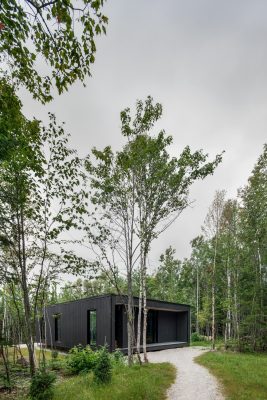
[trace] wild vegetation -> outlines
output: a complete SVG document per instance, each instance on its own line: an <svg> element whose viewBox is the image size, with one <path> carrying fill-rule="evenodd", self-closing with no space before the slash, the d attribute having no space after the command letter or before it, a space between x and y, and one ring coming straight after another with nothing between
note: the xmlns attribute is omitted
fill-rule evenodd
<svg viewBox="0 0 267 400"><path fill-rule="evenodd" d="M104 400L108 399L113 400L126 400L130 399L141 400L145 399L156 400L164 400L166 397L166 390L174 381L176 372L174 367L168 363L163 363L159 364L148 364L141 366L136 364L130 368L126 366L115 369L113 375L110 385L99 386L94 384L92 376L88 376L80 375L63 382L56 387L54 400L70 400L74 398L78 400L88 400L86 399Z"/></svg>
<svg viewBox="0 0 267 400"><path fill-rule="evenodd" d="M27 348L21 348L18 358L14 358L14 348L9 348L9 359L11 375L14 388L9 394L7 391L0 393L0 398L25 400L30 399L34 400L63 399L87 399L103 399L107 398L116 399L141 399L146 398L158 400L165 398L166 390L174 380L176 374L175 369L171 364L166 363L141 366L137 360L131 368L128 367L125 357L118 350L111 355L104 347L97 351L93 351L88 347L84 348L79 346L70 350L67 356L46 350L44 359L43 352L39 350L36 351L39 369L35 373L34 378L30 379L29 361L29 354ZM25 361L23 366L20 361L22 356ZM3 365L0 359L0 367Z"/></svg>

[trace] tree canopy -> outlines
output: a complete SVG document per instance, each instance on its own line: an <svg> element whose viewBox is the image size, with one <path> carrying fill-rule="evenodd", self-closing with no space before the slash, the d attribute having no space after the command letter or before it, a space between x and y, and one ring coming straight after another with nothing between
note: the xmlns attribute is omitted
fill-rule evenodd
<svg viewBox="0 0 267 400"><path fill-rule="evenodd" d="M51 90L54 85L60 94L77 80L85 81L86 76L91 75L91 66L94 62L96 49L95 37L106 32L108 19L102 12L104 0L47 0L2 0L0 10L0 59L2 66L2 72L12 77L13 81L24 84L34 97L43 102L51 101L52 97Z"/></svg>

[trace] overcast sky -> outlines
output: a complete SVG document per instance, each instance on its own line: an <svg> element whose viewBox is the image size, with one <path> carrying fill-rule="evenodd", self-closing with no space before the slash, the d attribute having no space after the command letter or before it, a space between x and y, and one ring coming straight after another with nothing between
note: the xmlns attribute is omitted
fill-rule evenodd
<svg viewBox="0 0 267 400"><path fill-rule="evenodd" d="M196 201L194 207L185 211L170 229L158 239L152 250L150 261L151 268L156 265L160 255L170 244L176 249L178 258L190 256L190 241L200 233L202 224L216 189L226 189L229 197L235 196L238 188L244 185L267 139L267 4L265 0L109 0L104 8L109 20L107 36L97 40L97 51L92 78L88 78L86 89L80 84L75 85L65 94L57 98L46 107L32 100L30 95L23 91L24 110L27 116L34 116L46 122L48 110L54 112L59 121L66 121L66 131L72 134L71 143L83 157L94 146L101 148L109 144L118 150L122 144L119 114L121 110L128 106L133 107L136 100L150 95L163 105L163 117L158 126L175 137L171 152L178 155L187 144L194 150L202 148L213 157L222 150L226 151L223 162L212 176L193 185L190 198Z"/></svg>

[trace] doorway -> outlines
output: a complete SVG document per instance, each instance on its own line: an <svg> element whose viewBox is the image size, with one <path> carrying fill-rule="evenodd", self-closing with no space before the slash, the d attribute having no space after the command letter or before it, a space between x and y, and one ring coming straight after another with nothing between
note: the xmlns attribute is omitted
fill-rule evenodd
<svg viewBox="0 0 267 400"><path fill-rule="evenodd" d="M148 310L147 319L147 344L151 344L159 342L158 341L158 311L156 310L150 310L152 309Z"/></svg>

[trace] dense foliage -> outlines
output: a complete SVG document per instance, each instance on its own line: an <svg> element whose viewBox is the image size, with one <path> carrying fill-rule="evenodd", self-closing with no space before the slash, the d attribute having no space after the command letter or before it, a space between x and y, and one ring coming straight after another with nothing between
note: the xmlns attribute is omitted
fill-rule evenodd
<svg viewBox="0 0 267 400"><path fill-rule="evenodd" d="M59 93L67 90L69 86L77 80L85 81L86 76L91 75L91 66L94 62L96 49L95 37L100 34L106 33L106 27L108 19L102 12L104 0L88 0L76 1L52 0L47 2L40 0L2 0L0 10L0 60L2 67L2 73L7 74L18 84L24 84L34 97L44 102L52 100L51 88L55 85Z"/></svg>
<svg viewBox="0 0 267 400"><path fill-rule="evenodd" d="M76 346L69 351L69 354L67 358L66 365L69 371L73 374L78 374L78 373L91 371L95 366L97 362L99 356L98 352L94 352L89 346L84 347L80 346Z"/></svg>
<svg viewBox="0 0 267 400"><path fill-rule="evenodd" d="M31 381L30 392L30 399L33 400L50 400L53 398L53 394L54 384L56 378L55 374L52 373L44 370L40 370L35 373L35 374Z"/></svg>
<svg viewBox="0 0 267 400"><path fill-rule="evenodd" d="M110 383L112 375L112 368L111 357L105 345L103 348L99 350L97 359L96 363L94 367L94 379L97 384L105 384Z"/></svg>
<svg viewBox="0 0 267 400"><path fill-rule="evenodd" d="M15 93L14 89L3 79L0 83L0 148L3 149L0 162L0 277L2 285L1 292L3 296L1 321L4 323L1 332L6 332L8 339L15 343L25 342L29 348L31 372L34 373L35 366L34 355L34 340L37 317L46 299L47 289L51 283L73 260L72 252L66 249L67 240L61 235L76 226L83 211L85 195L82 189L83 175L81 168L82 164L75 151L68 147L68 137L65 133L63 127L57 125L54 115L50 115L50 123L46 128L38 120L28 120L22 113L22 105Z"/></svg>

